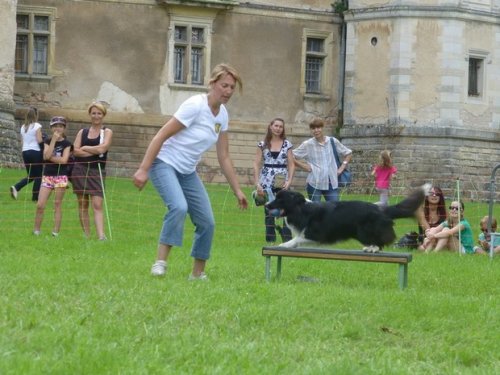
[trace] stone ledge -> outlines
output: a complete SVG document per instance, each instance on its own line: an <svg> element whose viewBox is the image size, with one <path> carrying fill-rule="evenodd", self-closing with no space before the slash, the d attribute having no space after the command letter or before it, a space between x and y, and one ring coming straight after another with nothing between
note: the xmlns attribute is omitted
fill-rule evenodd
<svg viewBox="0 0 500 375"><path fill-rule="evenodd" d="M473 140L487 140L493 142L500 142L500 132L486 129L474 129L450 127L430 126L411 126L403 125L399 126L379 125L346 125L340 129L341 138L362 137L425 137Z"/></svg>

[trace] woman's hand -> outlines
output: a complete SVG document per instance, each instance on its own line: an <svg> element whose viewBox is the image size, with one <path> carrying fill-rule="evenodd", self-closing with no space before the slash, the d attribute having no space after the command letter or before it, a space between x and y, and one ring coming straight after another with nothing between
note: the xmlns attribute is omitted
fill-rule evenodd
<svg viewBox="0 0 500 375"><path fill-rule="evenodd" d="M237 198L239 207L243 210L248 208L248 202L244 193L240 190L238 190L235 194Z"/></svg>
<svg viewBox="0 0 500 375"><path fill-rule="evenodd" d="M133 176L133 182L136 187L140 190L144 189L143 188L146 184L148 180L148 175L147 171L141 170L143 169L138 169Z"/></svg>

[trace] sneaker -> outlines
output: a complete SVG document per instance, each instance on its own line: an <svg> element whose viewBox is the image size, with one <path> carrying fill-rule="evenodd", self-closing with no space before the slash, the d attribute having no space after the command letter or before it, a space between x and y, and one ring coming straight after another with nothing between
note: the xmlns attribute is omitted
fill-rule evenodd
<svg viewBox="0 0 500 375"><path fill-rule="evenodd" d="M59 233L57 232L52 232L52 236L54 237L58 237L59 235Z"/></svg>
<svg viewBox="0 0 500 375"><path fill-rule="evenodd" d="M34 230L33 233L34 234L32 235L39 236L41 232L38 230Z"/></svg>
<svg viewBox="0 0 500 375"><path fill-rule="evenodd" d="M153 265L151 269L151 274L154 276L164 276L166 272L167 265L166 261L161 260L157 260Z"/></svg>
<svg viewBox="0 0 500 375"><path fill-rule="evenodd" d="M107 241L107 237L105 235L101 237L100 236L99 241Z"/></svg>
<svg viewBox="0 0 500 375"><path fill-rule="evenodd" d="M11 197L15 200L17 200L18 196L18 192L16 188L14 187L16 186L11 186L10 189Z"/></svg>
<svg viewBox="0 0 500 375"><path fill-rule="evenodd" d="M197 281L195 280L207 281L209 280L207 275L203 272L198 276L195 276L191 274L188 278L189 281Z"/></svg>

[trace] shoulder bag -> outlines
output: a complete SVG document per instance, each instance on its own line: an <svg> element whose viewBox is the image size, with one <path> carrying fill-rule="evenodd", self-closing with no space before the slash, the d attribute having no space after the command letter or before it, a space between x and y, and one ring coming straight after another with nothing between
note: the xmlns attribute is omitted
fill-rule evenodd
<svg viewBox="0 0 500 375"><path fill-rule="evenodd" d="M352 182L352 174L346 167L338 177L338 187L341 188L349 186ZM338 153L335 146L334 139L333 137L330 137L330 139L334 155L336 161L337 167L338 168L340 167L341 163Z"/></svg>

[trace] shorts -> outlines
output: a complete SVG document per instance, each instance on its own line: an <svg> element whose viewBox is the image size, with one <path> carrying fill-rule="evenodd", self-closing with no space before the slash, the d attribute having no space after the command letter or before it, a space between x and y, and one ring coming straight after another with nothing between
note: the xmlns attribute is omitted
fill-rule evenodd
<svg viewBox="0 0 500 375"><path fill-rule="evenodd" d="M474 254L476 253L476 249L474 248L469 250L464 246L462 245L464 244L460 244L460 248L459 251L463 254Z"/></svg>
<svg viewBox="0 0 500 375"><path fill-rule="evenodd" d="M41 186L44 187L51 189L58 188L66 188L68 185L68 177L65 175L61 175L59 176L42 176L42 181Z"/></svg>

